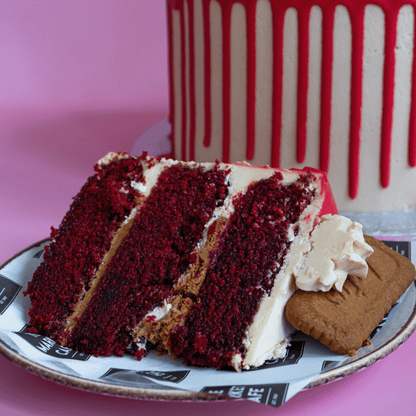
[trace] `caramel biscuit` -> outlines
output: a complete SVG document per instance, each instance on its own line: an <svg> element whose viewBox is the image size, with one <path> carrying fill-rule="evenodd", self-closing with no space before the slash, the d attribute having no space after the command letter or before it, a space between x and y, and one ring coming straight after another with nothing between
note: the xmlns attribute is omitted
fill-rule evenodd
<svg viewBox="0 0 416 416"><path fill-rule="evenodd" d="M409 286L415 278L415 267L409 260L373 237L365 236L365 241L374 248L374 253L366 260L369 267L367 278L361 278L350 275L344 284L342 292L332 289L327 292L310 292L299 290L289 299L285 310L286 318L296 328L318 340L331 349L341 354L354 355L367 339L369 335Z"/></svg>

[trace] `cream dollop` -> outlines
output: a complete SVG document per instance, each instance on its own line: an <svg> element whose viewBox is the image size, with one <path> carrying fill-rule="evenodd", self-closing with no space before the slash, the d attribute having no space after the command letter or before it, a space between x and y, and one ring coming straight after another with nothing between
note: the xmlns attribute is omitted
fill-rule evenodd
<svg viewBox="0 0 416 416"><path fill-rule="evenodd" d="M368 272L368 266L365 260L373 251L372 247L365 243L364 236L362 230L362 225L357 222L353 222L347 218L339 215L326 215L321 217L321 222L314 230L311 235L309 241L309 250L302 260L294 273L297 287L303 290L310 291L328 291L334 286L338 291L342 291L343 284L349 274L365 278Z"/></svg>

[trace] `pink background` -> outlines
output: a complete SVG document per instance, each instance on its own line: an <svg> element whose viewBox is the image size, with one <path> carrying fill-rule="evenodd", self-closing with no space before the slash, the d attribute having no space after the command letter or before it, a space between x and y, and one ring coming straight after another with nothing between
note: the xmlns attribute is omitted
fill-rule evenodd
<svg viewBox="0 0 416 416"><path fill-rule="evenodd" d="M130 150L140 133L168 115L167 55L165 2L161 0L73 0L69 2L46 0L1 0L0 5L0 188L0 263L31 244L48 236L51 225L57 226L96 161L110 150ZM212 403L183 403L148 401L109 397L67 388L39 378L21 369L0 356L0 415L79 415L162 414L288 415L416 415L416 333L392 354L369 368L339 381L300 393L278 409L245 401Z"/></svg>

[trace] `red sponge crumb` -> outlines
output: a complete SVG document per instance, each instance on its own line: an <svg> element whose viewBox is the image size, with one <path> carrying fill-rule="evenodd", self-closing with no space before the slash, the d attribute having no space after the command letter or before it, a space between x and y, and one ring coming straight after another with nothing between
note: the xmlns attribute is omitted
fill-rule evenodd
<svg viewBox="0 0 416 416"><path fill-rule="evenodd" d="M68 346L81 351L102 355L120 354L125 351L131 341L127 330L135 327L149 311L163 303L172 293L173 286L190 265L193 259L192 253L201 237L206 223L217 206L222 204L227 192L225 181L226 172L219 170L205 171L200 168L189 168L179 164L163 171L140 212L137 216L129 234L119 248L101 280L95 294L68 340Z"/></svg>
<svg viewBox="0 0 416 416"><path fill-rule="evenodd" d="M75 305L82 296L109 248L114 234L125 219L129 215L138 194L129 186L132 180L139 182L142 178L142 166L138 159L124 158L105 165L95 165L96 175L90 177L74 200L58 229L52 228L50 244L45 247L44 261L36 271L25 293L31 297L32 307L29 313L32 330L58 340L67 316L74 310Z"/></svg>
<svg viewBox="0 0 416 416"><path fill-rule="evenodd" d="M285 186L281 184L281 174L277 173L269 179L258 182L250 186L246 194L237 201L234 213L227 228L221 233L221 241L217 250L211 254L210 263L205 280L199 294L199 301L195 303L184 325L177 327L170 340L170 346L175 356L182 356L185 363L192 365L222 367L229 364L234 353L244 352L243 340L247 326L251 323L260 301L264 295L270 293L274 283L274 277L280 269L290 245L287 236L288 227L297 221L314 196L314 192L309 189L310 177L306 175L302 176L300 183Z"/></svg>

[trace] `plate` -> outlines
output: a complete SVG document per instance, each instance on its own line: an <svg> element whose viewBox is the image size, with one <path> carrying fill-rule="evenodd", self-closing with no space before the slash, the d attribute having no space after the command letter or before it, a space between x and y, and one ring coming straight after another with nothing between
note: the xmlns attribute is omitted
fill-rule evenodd
<svg viewBox="0 0 416 416"><path fill-rule="evenodd" d="M32 373L49 380L66 386L97 393L141 399L193 401L207 401L230 400L231 398L223 395L179 390L150 389L134 387L80 377L56 370L27 357L11 345L9 338L0 331L0 353L14 363ZM399 303L392 310L395 316L386 319L387 325L380 325L380 329L371 345L361 348L358 352L357 356L348 358L340 366L322 372L306 385L306 390L345 377L369 366L391 353L403 343L412 333L416 327L416 286L414 282L402 297ZM24 255L30 251L37 250L49 240L45 239L28 247L15 255L0 266L0 276L4 275L6 270L11 268L14 264L18 264L17 270L30 270ZM316 341L303 335L308 343L321 345ZM25 279L25 284L32 275L28 274L29 278ZM1 309L0 314L5 311ZM21 310L22 314L27 312Z"/></svg>

